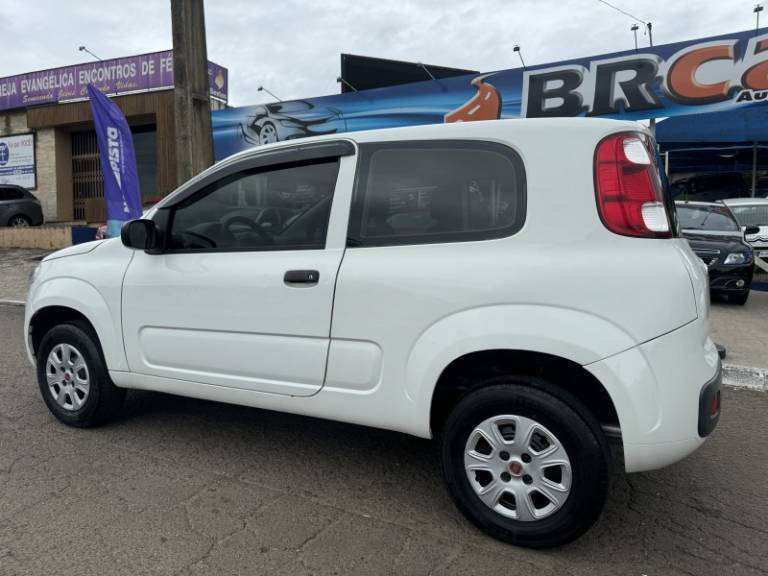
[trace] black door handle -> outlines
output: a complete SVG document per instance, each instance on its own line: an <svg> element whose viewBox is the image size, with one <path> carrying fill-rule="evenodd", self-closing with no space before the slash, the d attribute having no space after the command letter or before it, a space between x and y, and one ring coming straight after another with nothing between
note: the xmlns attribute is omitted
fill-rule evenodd
<svg viewBox="0 0 768 576"><path fill-rule="evenodd" d="M319 283L319 271L315 270L290 270L285 273L284 278L284 283L289 284L296 284L313 285Z"/></svg>

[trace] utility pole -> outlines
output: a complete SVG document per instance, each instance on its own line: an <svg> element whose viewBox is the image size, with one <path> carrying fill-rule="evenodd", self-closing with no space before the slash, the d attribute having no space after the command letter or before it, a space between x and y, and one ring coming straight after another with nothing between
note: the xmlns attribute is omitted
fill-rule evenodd
<svg viewBox="0 0 768 576"><path fill-rule="evenodd" d="M653 47L652 23L648 21L646 25L649 37L649 44L652 49ZM650 119L649 129L651 133L655 140L656 132L656 121L655 117Z"/></svg>
<svg viewBox="0 0 768 576"><path fill-rule="evenodd" d="M203 0L171 0L174 80L174 125L176 140L177 184L183 183L213 164L213 151L207 51Z"/></svg>

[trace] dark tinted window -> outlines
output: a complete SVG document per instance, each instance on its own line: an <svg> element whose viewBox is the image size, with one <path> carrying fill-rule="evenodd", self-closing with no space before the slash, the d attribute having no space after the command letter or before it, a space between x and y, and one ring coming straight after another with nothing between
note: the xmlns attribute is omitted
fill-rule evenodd
<svg viewBox="0 0 768 576"><path fill-rule="evenodd" d="M331 205L338 169L338 160L320 163L284 166L269 170L261 169L237 173L212 184L177 208L172 216L170 248L186 250L230 250L317 249L324 248Z"/></svg>
<svg viewBox="0 0 768 576"><path fill-rule="evenodd" d="M739 227L737 222L732 216L727 209L714 207L679 206L679 204L676 209L681 229L692 229L716 231L738 231Z"/></svg>
<svg viewBox="0 0 768 576"><path fill-rule="evenodd" d="M5 200L19 200L24 198L24 192L16 188L8 187L0 187L0 201Z"/></svg>
<svg viewBox="0 0 768 576"><path fill-rule="evenodd" d="M363 146L364 158L350 227L351 245L383 245L433 243L496 238L513 234L521 228L525 217L525 175L521 158L511 149L500 144L458 141L454 142L409 142Z"/></svg>

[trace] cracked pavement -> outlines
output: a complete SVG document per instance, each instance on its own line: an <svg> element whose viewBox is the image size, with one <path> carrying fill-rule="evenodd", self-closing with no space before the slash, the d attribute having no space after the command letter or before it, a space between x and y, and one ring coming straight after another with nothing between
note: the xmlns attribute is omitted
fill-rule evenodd
<svg viewBox="0 0 768 576"><path fill-rule="evenodd" d="M399 434L302 417L150 393L130 392L122 420L90 431L67 428L50 417L41 399L21 343L23 308L0 306L0 576L18 575L255 574L396 574L677 575L768 574L768 437L765 433L768 394L730 389L724 392L724 414L712 438L695 455L663 471L625 476L617 468L603 515L588 535L563 548L546 551L521 550L489 539L464 520L451 503L440 477L436 446L430 442Z"/></svg>

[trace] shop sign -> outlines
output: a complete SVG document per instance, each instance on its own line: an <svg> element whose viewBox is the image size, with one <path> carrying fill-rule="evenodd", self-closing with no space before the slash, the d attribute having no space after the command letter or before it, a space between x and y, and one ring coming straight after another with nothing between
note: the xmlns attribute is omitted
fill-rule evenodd
<svg viewBox="0 0 768 576"><path fill-rule="evenodd" d="M0 136L0 184L11 184L21 186L28 189L34 189L36 185L35 140L33 133L8 136Z"/></svg>

